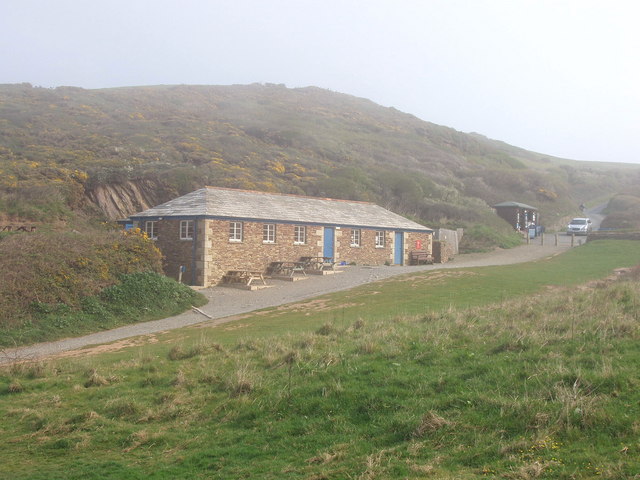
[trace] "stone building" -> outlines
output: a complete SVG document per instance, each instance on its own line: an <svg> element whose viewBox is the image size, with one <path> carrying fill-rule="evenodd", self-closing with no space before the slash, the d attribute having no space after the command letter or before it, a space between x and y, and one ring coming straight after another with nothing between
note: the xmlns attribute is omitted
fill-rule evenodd
<svg viewBox="0 0 640 480"><path fill-rule="evenodd" d="M432 230L372 203L211 187L206 187L131 216L129 221L153 238L164 256L165 274L176 278L182 269L182 280L193 285L208 286L216 284L229 270L266 270L272 261L297 261L302 257L331 257L333 261L371 265L408 263L409 253L415 251L432 252Z"/></svg>

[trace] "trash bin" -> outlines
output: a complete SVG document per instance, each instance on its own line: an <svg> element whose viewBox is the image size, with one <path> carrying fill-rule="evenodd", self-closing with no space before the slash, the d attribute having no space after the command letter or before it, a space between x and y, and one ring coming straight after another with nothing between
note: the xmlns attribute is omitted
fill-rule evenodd
<svg viewBox="0 0 640 480"><path fill-rule="evenodd" d="M532 239L536 237L536 228L534 227L530 227L528 231L529 231L529 238Z"/></svg>

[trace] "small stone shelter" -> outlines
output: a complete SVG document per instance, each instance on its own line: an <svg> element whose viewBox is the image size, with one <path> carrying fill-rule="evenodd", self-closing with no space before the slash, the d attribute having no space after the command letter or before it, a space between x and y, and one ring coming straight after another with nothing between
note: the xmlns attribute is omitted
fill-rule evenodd
<svg viewBox="0 0 640 480"><path fill-rule="evenodd" d="M331 257L333 261L370 265L393 264L406 265L411 252L420 251L432 254L432 230L372 203L212 187L205 187L131 216L130 223L146 232L156 243L163 254L165 274L177 279L181 270L184 282L194 285L205 286L216 285L229 270L256 270L265 271L272 261L297 261L304 257Z"/></svg>
<svg viewBox="0 0 640 480"><path fill-rule="evenodd" d="M539 216L537 208L529 205L512 201L506 201L492 206L496 211L497 215L506 220L516 231L528 231L529 228L535 228L539 226Z"/></svg>

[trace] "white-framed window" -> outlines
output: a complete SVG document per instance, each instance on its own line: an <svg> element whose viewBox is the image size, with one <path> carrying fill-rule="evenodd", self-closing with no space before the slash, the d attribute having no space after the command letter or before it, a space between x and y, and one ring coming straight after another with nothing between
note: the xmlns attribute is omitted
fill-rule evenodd
<svg viewBox="0 0 640 480"><path fill-rule="evenodd" d="M242 242L243 238L243 222L230 222L229 227L229 242Z"/></svg>
<svg viewBox="0 0 640 480"><path fill-rule="evenodd" d="M360 246L361 238L361 230L359 229L352 229L351 234L351 246L354 247L358 247Z"/></svg>
<svg viewBox="0 0 640 480"><path fill-rule="evenodd" d="M294 226L294 244L299 245L305 244L306 242L306 226L301 226L298 225Z"/></svg>
<svg viewBox="0 0 640 480"><path fill-rule="evenodd" d="M192 240L194 232L194 220L180 220L180 240Z"/></svg>
<svg viewBox="0 0 640 480"><path fill-rule="evenodd" d="M157 239L157 236L156 221L145 221L145 226L144 230L146 234L150 239L155 240Z"/></svg>
<svg viewBox="0 0 640 480"><path fill-rule="evenodd" d="M263 243L275 243L276 235L276 225L274 224L263 224Z"/></svg>
<svg viewBox="0 0 640 480"><path fill-rule="evenodd" d="M375 234L375 247L378 248L384 248L386 244L386 236L384 231L376 231Z"/></svg>

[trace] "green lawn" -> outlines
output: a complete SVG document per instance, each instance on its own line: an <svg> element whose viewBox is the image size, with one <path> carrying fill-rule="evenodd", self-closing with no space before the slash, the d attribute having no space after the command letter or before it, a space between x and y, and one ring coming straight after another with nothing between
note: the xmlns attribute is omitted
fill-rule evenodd
<svg viewBox="0 0 640 480"><path fill-rule="evenodd" d="M282 309L274 309L214 328L189 328L157 336L158 342L103 355L11 366L0 374L0 478L25 479L211 479L395 479L399 478L476 479L483 478L534 479L634 478L640 471L640 379L636 371L640 360L640 285L637 281L584 283L607 276L613 268L640 264L640 242L606 242L589 244L552 259L524 265L432 272L389 280ZM546 288L561 285L581 288Z"/></svg>
<svg viewBox="0 0 640 480"><path fill-rule="evenodd" d="M451 308L465 308L485 305L522 295L532 295L552 287L570 287L610 275L614 269L640 264L640 242L628 241L600 241L589 243L548 259L516 265L441 270L411 274L361 286L347 291L330 294L288 306L266 309L267 315L252 315L234 324L239 327L227 331L224 326L216 332L217 342L234 342L245 337L256 338L267 336L299 333L315 329L325 323L331 323L340 326L348 325L358 318L372 319L386 319L392 316L420 314L426 311L442 311Z"/></svg>

